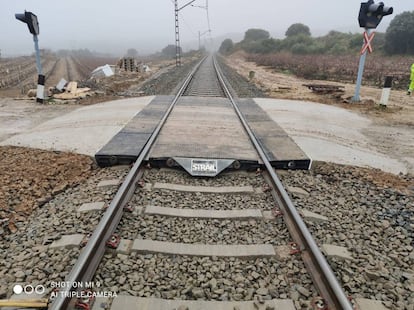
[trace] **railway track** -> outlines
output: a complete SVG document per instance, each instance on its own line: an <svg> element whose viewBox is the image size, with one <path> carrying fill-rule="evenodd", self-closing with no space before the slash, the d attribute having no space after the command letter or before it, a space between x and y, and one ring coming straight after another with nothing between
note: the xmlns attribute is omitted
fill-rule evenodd
<svg viewBox="0 0 414 310"><path fill-rule="evenodd" d="M296 306L311 305L318 309L352 309L352 306L284 188L233 97L216 62L210 57L200 63L188 76L116 193L96 228L89 238L72 270L65 280L69 284L60 291L52 305L52 309L67 309L75 306L88 307L92 299L74 300L72 292L79 290L76 283L100 283L102 289L124 293L130 297L104 300L114 309L128 308L128 302L134 304L134 309L208 309L221 307L225 309L292 309ZM263 172L227 172L215 178L193 178L182 172L168 169L149 169L147 163L158 137L174 108L183 96L226 97L228 105L232 106L255 150L263 168ZM292 294L292 288L300 293L295 303L287 298ZM108 239L111 246L118 249L107 251Z"/></svg>

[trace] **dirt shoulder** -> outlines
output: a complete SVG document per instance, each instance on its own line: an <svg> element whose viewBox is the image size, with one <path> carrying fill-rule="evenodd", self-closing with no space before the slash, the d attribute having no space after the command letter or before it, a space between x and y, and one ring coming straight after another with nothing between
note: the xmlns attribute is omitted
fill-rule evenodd
<svg viewBox="0 0 414 310"><path fill-rule="evenodd" d="M387 108L383 108L378 104L381 99L382 89L362 86L361 91L361 103L344 103L343 99L350 98L354 95L355 88L355 84L349 84L317 80L307 80L298 78L293 75L278 72L271 68L256 65L255 63L246 61L244 52L237 52L226 58L226 63L244 77L248 78L251 71L254 71L254 78L250 80L271 98L300 100L318 102L338 106L365 115L376 123L382 125L414 126L414 96L407 96L405 91L392 90ZM319 95L314 93L302 84L325 84L343 86L345 91L341 100L331 95Z"/></svg>
<svg viewBox="0 0 414 310"><path fill-rule="evenodd" d="M404 164L409 175L414 173L414 96L409 96L403 91L392 90L388 106L384 108L378 104L383 90L371 87L361 87L361 103L345 103L346 99L353 96L356 85L316 80L304 80L291 75L278 72L271 68L256 65L255 63L246 61L244 52L238 52L225 58L226 63L241 75L247 78L254 72L254 78L250 80L270 98L285 99L315 102L346 109L369 120L370 124L360 132L366 145L367 150L371 150L395 159ZM322 95L314 93L303 84L325 84L343 86L345 91L342 96ZM296 127L294 123L289 123L289 127ZM352 132L352 122L349 127ZM350 146L359 142L355 141ZM283 114L283 110L278 112Z"/></svg>

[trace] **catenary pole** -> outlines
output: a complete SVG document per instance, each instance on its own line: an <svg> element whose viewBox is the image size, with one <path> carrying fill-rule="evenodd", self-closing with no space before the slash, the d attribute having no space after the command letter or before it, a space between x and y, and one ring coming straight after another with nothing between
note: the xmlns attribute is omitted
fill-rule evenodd
<svg viewBox="0 0 414 310"><path fill-rule="evenodd" d="M187 3L181 7L179 9L178 4L178 0L176 0L174 1L175 11L175 34L176 54L176 65L177 67L181 66L181 50L180 43L179 24L179 11L196 1L197 0L193 0Z"/></svg>

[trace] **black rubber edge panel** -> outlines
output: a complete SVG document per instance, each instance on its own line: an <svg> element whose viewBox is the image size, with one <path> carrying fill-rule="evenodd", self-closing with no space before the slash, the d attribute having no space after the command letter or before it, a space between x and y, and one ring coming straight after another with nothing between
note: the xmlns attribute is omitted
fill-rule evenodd
<svg viewBox="0 0 414 310"><path fill-rule="evenodd" d="M244 116L255 136L259 142L272 166L278 169L310 169L311 164L311 160L284 130L275 122L268 115L259 105L255 103L253 99L237 99L237 103L241 112Z"/></svg>
<svg viewBox="0 0 414 310"><path fill-rule="evenodd" d="M100 167L105 167L109 166L130 164L136 160L139 155L158 124L174 98L173 96L157 96L143 109L136 115L105 145L95 154L95 160Z"/></svg>

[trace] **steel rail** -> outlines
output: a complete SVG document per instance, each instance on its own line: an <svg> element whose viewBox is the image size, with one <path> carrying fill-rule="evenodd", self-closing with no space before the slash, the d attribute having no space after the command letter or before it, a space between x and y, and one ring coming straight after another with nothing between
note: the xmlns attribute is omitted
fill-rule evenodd
<svg viewBox="0 0 414 310"><path fill-rule="evenodd" d="M91 281L96 270L105 252L106 243L114 232L122 216L125 206L135 191L138 185L137 182L143 173L142 166L144 161L171 112L196 72L206 57L204 57L194 68L186 78L160 122L154 131L119 189L110 204L84 248L83 248L77 261L69 274L65 279L66 286L58 292L57 296L51 305L51 309L57 310L66 309L71 301L72 292L76 292L79 288L75 287L77 283L83 283Z"/></svg>
<svg viewBox="0 0 414 310"><path fill-rule="evenodd" d="M231 102L252 143L253 143L270 177L270 180L276 193L275 197L283 213L291 235L300 247L302 256L315 285L324 299L329 309L336 309L353 310L353 307L319 248L283 186L267 157L236 103L224 79L216 60L214 58L214 65L219 79L224 91Z"/></svg>

